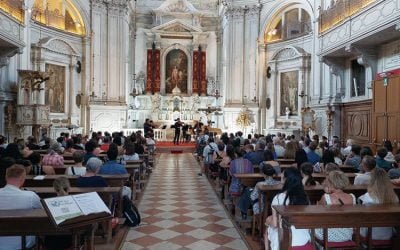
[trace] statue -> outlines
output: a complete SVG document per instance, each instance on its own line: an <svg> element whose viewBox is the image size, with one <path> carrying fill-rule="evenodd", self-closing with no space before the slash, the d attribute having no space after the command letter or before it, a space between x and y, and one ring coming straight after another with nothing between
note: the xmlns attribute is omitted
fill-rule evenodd
<svg viewBox="0 0 400 250"><path fill-rule="evenodd" d="M199 95L197 93L193 95L192 98L192 111L197 111L200 106L201 102Z"/></svg>
<svg viewBox="0 0 400 250"><path fill-rule="evenodd" d="M290 110L289 107L286 107L285 109L286 119L289 119L290 114Z"/></svg>
<svg viewBox="0 0 400 250"><path fill-rule="evenodd" d="M155 93L155 94L151 96L152 106L152 113L156 113L158 114L159 110L160 112L161 102L161 95L160 97L159 93Z"/></svg>

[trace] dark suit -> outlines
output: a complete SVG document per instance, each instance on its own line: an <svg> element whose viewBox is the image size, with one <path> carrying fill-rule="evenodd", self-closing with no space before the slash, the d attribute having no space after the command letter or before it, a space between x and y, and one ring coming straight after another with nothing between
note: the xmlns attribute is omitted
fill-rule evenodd
<svg viewBox="0 0 400 250"><path fill-rule="evenodd" d="M176 121L174 126L175 128L175 134L173 142L175 144L179 144L180 133L182 125L183 125L182 122L178 121Z"/></svg>

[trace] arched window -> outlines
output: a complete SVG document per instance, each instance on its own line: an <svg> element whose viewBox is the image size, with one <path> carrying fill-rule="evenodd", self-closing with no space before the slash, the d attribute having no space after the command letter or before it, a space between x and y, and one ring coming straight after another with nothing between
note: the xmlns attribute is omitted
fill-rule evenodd
<svg viewBox="0 0 400 250"><path fill-rule="evenodd" d="M265 39L267 42L282 41L287 40L308 34L311 30L311 19L308 13L304 9L300 8L291 8L283 11L278 15L273 20L270 24L265 33Z"/></svg>
<svg viewBox="0 0 400 250"><path fill-rule="evenodd" d="M75 34L80 35L85 35L85 29L83 20L78 10L70 0L36 0L32 12L32 19L41 24L64 31Z"/></svg>

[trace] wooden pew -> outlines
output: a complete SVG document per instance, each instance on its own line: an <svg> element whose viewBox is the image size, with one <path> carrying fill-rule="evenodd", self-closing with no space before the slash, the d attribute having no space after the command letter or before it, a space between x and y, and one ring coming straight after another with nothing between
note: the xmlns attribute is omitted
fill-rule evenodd
<svg viewBox="0 0 400 250"><path fill-rule="evenodd" d="M87 245L86 249L94 249L94 242L93 237L96 223L111 220L112 216L95 219L64 229L56 228L51 220L43 209L31 209L27 210L0 210L0 236L23 236L32 235L36 236L55 235L73 235L73 249L79 249L80 240L79 239L80 234L84 234L87 241Z"/></svg>
<svg viewBox="0 0 400 250"><path fill-rule="evenodd" d="M48 175L42 180L34 180L35 176L31 175L27 175L25 180L24 187L52 187L54 180L61 176L64 176L68 178L72 187L74 187L76 183L76 181L79 176L56 175ZM99 175L101 176L105 179L109 186L114 187L122 187L124 184L129 178L129 174L124 174L126 175Z"/></svg>
<svg viewBox="0 0 400 250"><path fill-rule="evenodd" d="M298 229L334 228L355 228L357 246L360 247L359 227L393 227L400 226L400 220L395 218L400 218L400 206L397 204L386 204L384 205L367 205L369 206L357 205L329 206L314 205L306 206L274 206L274 208L281 217L282 218L283 236L282 244L280 249L287 250L291 249L291 226L294 226ZM324 249L328 249L326 244ZM368 249L372 249L370 244Z"/></svg>
<svg viewBox="0 0 400 250"><path fill-rule="evenodd" d="M141 192L140 178L144 169L142 166L143 160L137 160L133 161L126 161L126 163L125 167L130 175L131 177L132 200L133 199L137 199L138 197L138 193ZM137 169L139 172L139 178L137 179L135 179L135 173ZM139 189L137 189L137 185L138 185Z"/></svg>
<svg viewBox="0 0 400 250"><path fill-rule="evenodd" d="M119 217L121 217L123 212L122 193L122 187L105 187L99 188L101 187L91 188L93 187L85 188L71 187L69 191L70 196L71 195L92 192L97 192L101 198L108 207L112 212L112 207L113 197L118 198L118 209L116 212ZM42 199L58 196L53 187L29 187L24 189L26 190L33 191ZM111 242L112 238L112 228L110 223L107 227L107 242Z"/></svg>
<svg viewBox="0 0 400 250"><path fill-rule="evenodd" d="M264 222L267 216L271 214L271 203L274 196L281 192L283 185L281 184L271 186L265 185L259 187L259 202L265 200L265 204L260 203L260 207L264 207L263 208L262 216L259 216L259 228L262 236L265 228ZM324 189L322 185L317 185L315 186L308 186L304 187L306 193L310 200L311 204L316 204L321 198L325 194ZM354 195L358 198L359 197L367 192L367 185L351 185L344 189L344 192L348 193L352 193ZM393 186L396 193L400 198L400 186Z"/></svg>
<svg viewBox="0 0 400 250"><path fill-rule="evenodd" d="M295 159L289 159L280 158L276 159L277 163L278 161L279 163L280 164L288 165L296 163Z"/></svg>
<svg viewBox="0 0 400 250"><path fill-rule="evenodd" d="M257 182L262 181L264 180L264 176L260 173L254 173L250 174L235 174L234 176L239 179L242 184L243 185L247 187L253 187L255 186ZM325 179L326 178L326 174L322 173L314 173L313 176L315 180L321 184ZM351 173L345 173L345 175L349 178L350 182L350 183L354 183L354 179L356 175L357 174ZM279 176L275 176L274 179L278 180L282 180L280 174Z"/></svg>

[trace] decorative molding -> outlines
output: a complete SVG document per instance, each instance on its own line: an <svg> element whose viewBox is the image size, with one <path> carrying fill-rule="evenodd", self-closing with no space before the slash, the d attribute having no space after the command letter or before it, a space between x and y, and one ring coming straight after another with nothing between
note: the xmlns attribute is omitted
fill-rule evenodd
<svg viewBox="0 0 400 250"><path fill-rule="evenodd" d="M310 57L310 54L306 53L303 49L295 46L288 46L276 51L272 57L271 61L283 61L295 59L301 57Z"/></svg>
<svg viewBox="0 0 400 250"><path fill-rule="evenodd" d="M167 0L162 4L158 8L153 11L156 13L198 13L198 11L189 1L185 0Z"/></svg>
<svg viewBox="0 0 400 250"><path fill-rule="evenodd" d="M192 32L198 32L200 33L204 31L200 28L189 24L177 19L171 21L155 27L150 30L153 32L174 32L172 33L180 32L178 33L187 32L185 33Z"/></svg>
<svg viewBox="0 0 400 250"><path fill-rule="evenodd" d="M48 37L41 40L36 44L32 45L32 47L38 49L42 49L58 54L70 56L80 57L79 52L69 43L59 38L52 38Z"/></svg>

